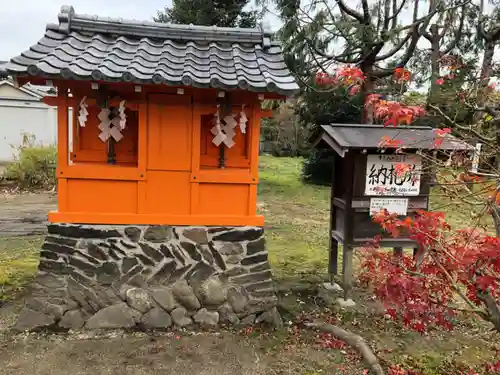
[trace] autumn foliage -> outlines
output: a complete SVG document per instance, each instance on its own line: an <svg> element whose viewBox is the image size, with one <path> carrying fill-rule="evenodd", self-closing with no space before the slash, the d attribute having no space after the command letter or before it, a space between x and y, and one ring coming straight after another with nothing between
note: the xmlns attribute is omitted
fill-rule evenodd
<svg viewBox="0 0 500 375"><path fill-rule="evenodd" d="M423 108L416 106L408 106L393 100L387 100L384 95L380 94L368 93L365 99L365 106L371 109L375 118L380 121L386 126L409 125L415 118L424 114ZM346 87L352 96L360 92L366 77L359 68L346 65L333 74L329 74L325 72L316 73L315 82L318 86L342 86ZM394 80L399 83L409 82L412 76L411 72L403 68L396 68L394 74Z"/></svg>
<svg viewBox="0 0 500 375"><path fill-rule="evenodd" d="M461 230L451 230L442 213L420 211L415 216L402 219L383 211L373 218L393 237L403 235L415 241L419 246L419 252L414 256L407 254L396 256L379 248L377 241L363 249L362 271L360 277L361 282L374 288L375 295L384 303L387 313L392 319L401 321L416 331L423 332L432 327L453 328L457 311L466 311L476 314L493 325L496 330L500 332L500 313L497 303L500 298L500 238L491 236L478 230L469 229Z"/></svg>
<svg viewBox="0 0 500 375"><path fill-rule="evenodd" d="M384 211L374 216L374 220L391 236L397 237L402 235L413 240L418 244L419 250L415 255L405 254L398 256L379 247L379 237L364 248L360 280L363 284L372 286L377 298L384 303L388 316L419 332L423 332L435 327L450 329L455 325L457 313L464 311L475 315L492 324L493 328L500 333L500 239L476 229L452 230L442 213L420 211L403 219ZM395 100L388 100L383 94L365 93L365 107L372 109L374 119L388 126L410 125L418 117L425 113L422 107L405 105ZM323 73L316 75L316 84L320 86L343 85L353 94L360 92L366 79L362 71L355 67L347 66L330 75ZM440 85L454 79L461 66L457 59L444 56L440 64L449 71L435 82ZM393 79L396 83L408 83L413 75L403 67L395 68ZM385 136L380 141L379 146L399 149L405 146L402 141ZM440 146L444 138L451 132L450 128L434 129L436 147ZM407 166L400 165L397 173L407 173ZM500 204L500 192L492 198L496 204Z"/></svg>
<svg viewBox="0 0 500 375"><path fill-rule="evenodd" d="M360 278L361 283L372 288L376 297L384 304L387 316L419 332L424 332L433 328L452 329L457 321L457 314L463 312L472 314L491 324L493 329L500 333L500 238L475 229L452 230L442 213L421 211L402 219L385 211L374 216L374 220L392 237L404 236L416 242L419 249L417 253L396 255L379 247L380 238L376 238L361 251L362 263ZM384 94L365 93L365 107L373 112L373 118L387 126L410 125L418 117L425 113L422 107L405 105L395 100L388 100ZM358 68L344 67L331 76L323 73L316 76L316 84L322 86L341 85L347 88L352 95L362 91L366 77ZM451 58L440 62L449 71L435 82L440 85L454 79L460 66L456 59ZM403 68L396 68L392 80L403 85L411 80L412 73ZM380 140L379 147L401 149L405 147L402 141L385 136ZM450 128L434 129L436 147L440 146L444 138L451 132ZM408 173L408 165L397 165L396 173ZM496 191L497 195L484 200L500 204L500 192ZM406 370L393 368L391 374L409 374ZM458 179L452 186L460 185Z"/></svg>

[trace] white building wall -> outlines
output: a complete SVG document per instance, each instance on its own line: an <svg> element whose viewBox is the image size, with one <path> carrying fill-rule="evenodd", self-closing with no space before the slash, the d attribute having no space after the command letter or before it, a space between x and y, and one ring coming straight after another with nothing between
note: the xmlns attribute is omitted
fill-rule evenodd
<svg viewBox="0 0 500 375"><path fill-rule="evenodd" d="M57 144L57 108L48 106L42 102L38 101L24 101L5 99L0 99L0 163L12 161L15 157L16 148L22 144L23 134L25 133L34 135L37 145L46 146ZM70 152L72 149L72 137L71 126L72 112L71 108L69 112L70 118Z"/></svg>
<svg viewBox="0 0 500 375"><path fill-rule="evenodd" d="M48 106L41 102L29 102L0 99L0 162L10 161L14 158L15 148L22 144L23 134L25 133L34 135L37 144L46 146L55 144L57 139L57 120L56 109Z"/></svg>

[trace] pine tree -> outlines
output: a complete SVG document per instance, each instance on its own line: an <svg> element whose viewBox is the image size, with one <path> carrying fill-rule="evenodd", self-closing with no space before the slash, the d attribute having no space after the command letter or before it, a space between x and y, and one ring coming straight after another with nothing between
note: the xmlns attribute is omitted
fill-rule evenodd
<svg viewBox="0 0 500 375"><path fill-rule="evenodd" d="M227 27L255 27L257 23L262 17L262 13L255 9L244 10L252 2L249 0L173 0L173 6L169 8L165 7L164 11L158 11L157 16L153 18L157 22L183 24L188 24Z"/></svg>

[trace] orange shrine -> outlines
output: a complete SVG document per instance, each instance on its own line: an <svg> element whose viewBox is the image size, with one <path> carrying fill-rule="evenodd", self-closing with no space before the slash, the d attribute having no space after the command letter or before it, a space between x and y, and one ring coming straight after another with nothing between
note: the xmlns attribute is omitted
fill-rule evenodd
<svg viewBox="0 0 500 375"><path fill-rule="evenodd" d="M12 76L19 84L52 85L57 88L57 97L48 97L45 102L58 108L58 211L49 213L48 233L42 246L33 295L29 297L13 329L20 331L57 327L61 329L94 329L119 328L160 329L198 325L202 327L254 325L263 322L282 327L266 246L262 216L256 215L260 119L268 114L260 108L263 99L283 99L297 91L298 87L284 63L280 46L261 28L247 29L165 24L122 20L75 14L73 7L63 6L57 25L49 24L44 37L29 49L0 67L4 75Z"/></svg>
<svg viewBox="0 0 500 375"><path fill-rule="evenodd" d="M57 88L57 97L46 97L46 103L58 107L58 211L49 213L49 221L55 223L204 225L263 226L264 219L256 213L260 119L268 114L260 108L263 99L283 99L298 89L284 62L279 45L271 40L271 35L261 29L237 29L127 21L75 14L72 7L62 7L58 25L48 25L45 36L27 51L11 60L3 69L21 85L28 82L39 85L51 84Z"/></svg>

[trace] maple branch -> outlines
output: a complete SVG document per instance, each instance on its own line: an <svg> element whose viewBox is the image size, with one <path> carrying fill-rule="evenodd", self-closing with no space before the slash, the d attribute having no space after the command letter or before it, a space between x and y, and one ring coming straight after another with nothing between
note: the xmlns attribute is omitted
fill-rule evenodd
<svg viewBox="0 0 500 375"><path fill-rule="evenodd" d="M500 332L500 305L497 303L489 291L478 291L477 296L480 301L484 304L488 312L488 318L487 320L491 322L494 326L497 331Z"/></svg>
<svg viewBox="0 0 500 375"><path fill-rule="evenodd" d="M470 132L471 133L479 139L486 143L490 144L496 140L493 138L489 138L484 136L472 128L472 126L468 127L459 124L455 121L453 120L447 115L438 107L434 105L430 104L429 103L429 107L438 112L440 116L444 118L445 120L449 125L464 131Z"/></svg>
<svg viewBox="0 0 500 375"><path fill-rule="evenodd" d="M362 337L337 326L320 322L314 322L312 323L305 323L306 327L319 330L320 331L332 334L346 343L358 351L365 361L370 367L374 375L385 375L385 373L377 358L367 343Z"/></svg>
<svg viewBox="0 0 500 375"><path fill-rule="evenodd" d="M468 304L470 308L474 309L476 308L472 301L466 296L456 283L454 279L435 256L436 250L427 253L433 258L435 263L440 269L446 277L449 282L451 283L452 287L463 300ZM423 234L437 243L439 243L436 238L427 233L426 233L419 229L416 230ZM452 256L450 255L443 246L439 249L447 253L448 256Z"/></svg>

